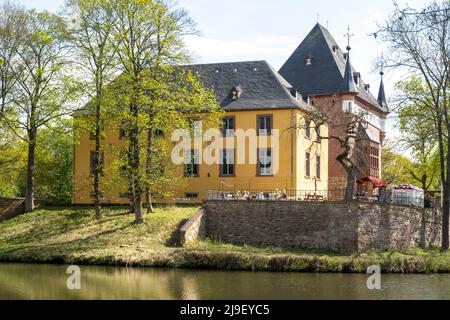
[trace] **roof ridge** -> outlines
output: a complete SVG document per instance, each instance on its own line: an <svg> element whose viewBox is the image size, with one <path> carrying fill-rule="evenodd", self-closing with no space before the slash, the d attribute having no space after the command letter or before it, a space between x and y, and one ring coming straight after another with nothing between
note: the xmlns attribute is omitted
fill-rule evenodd
<svg viewBox="0 0 450 320"><path fill-rule="evenodd" d="M298 90L295 88L281 75L266 61L265 62L266 64L271 71L272 72L271 74L281 88L285 93L290 100L295 104L305 104L304 102L297 99L293 97L291 92L288 89L283 83L284 82L291 87L289 88L292 89Z"/></svg>
<svg viewBox="0 0 450 320"><path fill-rule="evenodd" d="M267 61L265 60L247 60L243 61L234 61L226 62L208 63L194 63L182 65L179 66L182 67L199 66L203 66L222 65L238 64L249 63L260 63L264 62L267 63Z"/></svg>

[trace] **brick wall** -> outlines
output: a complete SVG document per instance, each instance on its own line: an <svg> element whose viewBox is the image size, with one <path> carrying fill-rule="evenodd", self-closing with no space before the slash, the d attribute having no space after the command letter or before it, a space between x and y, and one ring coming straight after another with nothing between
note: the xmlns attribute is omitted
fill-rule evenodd
<svg viewBox="0 0 450 320"><path fill-rule="evenodd" d="M326 249L343 252L362 252L372 249L405 251L410 248L421 246L439 245L441 228L440 221L440 214L430 209L420 209L408 207L372 204L333 202L316 203L283 201L265 202L233 201L206 201L204 208L204 217L195 217L195 221L192 225L202 226L206 236L232 243L268 246L313 248Z"/></svg>

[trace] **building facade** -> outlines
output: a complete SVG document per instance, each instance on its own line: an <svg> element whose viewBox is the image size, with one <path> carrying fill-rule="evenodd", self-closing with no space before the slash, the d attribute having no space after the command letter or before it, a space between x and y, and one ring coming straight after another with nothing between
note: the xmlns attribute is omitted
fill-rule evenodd
<svg viewBox="0 0 450 320"><path fill-rule="evenodd" d="M314 131L304 129L305 118L312 108L301 99L301 95L265 61L251 61L231 63L195 65L185 67L198 75L206 86L214 89L219 103L225 112L222 129L222 149L219 163L214 164L198 163L198 161L179 166L179 175L184 175L187 184L181 188L173 191L173 196L163 199L155 199L156 202L199 203L208 198L209 191L214 190L224 193L243 194L249 191L253 192L285 194L292 190L308 190L312 193L326 190L328 175L328 140L318 141ZM78 204L92 203L92 182L91 171L94 143L89 134L82 134L79 142L74 147L74 188L73 203ZM126 181L114 181L105 169L102 187L104 202L115 204L128 203ZM104 149L104 167L114 161L115 148L126 147L117 130L109 130L102 142ZM256 143L251 143L249 137L244 137L243 142L241 133L255 132L257 137ZM327 127L323 126L320 131L327 134ZM193 149L194 159L200 150ZM256 155L254 161L250 160L252 152Z"/></svg>
<svg viewBox="0 0 450 320"><path fill-rule="evenodd" d="M305 99L309 99L310 103L327 114L330 120L329 129L329 136L344 136L346 128L345 122L349 115L356 115L364 117L367 128L364 128L366 137L359 142L354 161L359 164L358 179L368 176L381 179L381 147L386 136L386 120L389 112L386 100L382 71L378 99L373 96L370 90L370 85L364 83L360 73L354 68L350 61L350 45L343 51L328 30L318 23L306 37L281 68L279 72L292 86L300 91ZM344 188L347 180L347 172L337 158L342 152L342 147L337 139L329 139L329 178L328 189Z"/></svg>

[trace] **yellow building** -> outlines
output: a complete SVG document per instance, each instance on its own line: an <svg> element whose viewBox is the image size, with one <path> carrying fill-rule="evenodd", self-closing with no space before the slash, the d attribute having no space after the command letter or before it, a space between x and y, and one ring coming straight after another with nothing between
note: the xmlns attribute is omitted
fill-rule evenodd
<svg viewBox="0 0 450 320"><path fill-rule="evenodd" d="M210 197L226 197L243 199L247 196L280 198L317 196L327 188L328 170L328 139L319 141L313 127L305 126L305 117L311 109L302 99L301 95L265 61L196 65L185 67L198 74L207 87L214 88L219 102L226 113L221 130L223 145L219 163L207 164L203 161L205 150L194 150L194 154L201 155L201 161L179 167L180 175L185 175L186 185L180 190L174 190L174 195L167 199L153 199L157 202L188 203L199 203ZM95 145L88 134L84 134L74 146L74 183L73 204L88 204L93 202L91 169L92 155ZM102 190L105 203L121 204L128 202L126 181L114 181L106 171L103 180ZM117 150L124 146L124 142L117 130L110 130L102 142L105 167L113 160ZM323 126L320 130L322 136L328 136L327 127ZM243 134L255 133L256 141ZM207 144L203 143L203 148L207 148Z"/></svg>

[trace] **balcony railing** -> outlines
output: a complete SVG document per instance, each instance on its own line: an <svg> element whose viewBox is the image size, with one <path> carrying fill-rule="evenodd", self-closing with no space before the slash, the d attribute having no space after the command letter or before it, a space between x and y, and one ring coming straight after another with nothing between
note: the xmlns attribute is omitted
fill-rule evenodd
<svg viewBox="0 0 450 320"><path fill-rule="evenodd" d="M345 193L346 189L326 190L256 190L252 189L251 191L247 190L208 190L208 200L231 201L293 201L316 202L339 202L346 201ZM421 196L412 196L405 194L398 194L387 190L378 192L378 194L370 195L365 192L355 192L352 201L392 204L417 207L421 208L425 207L430 208L437 206L437 201L433 198Z"/></svg>

